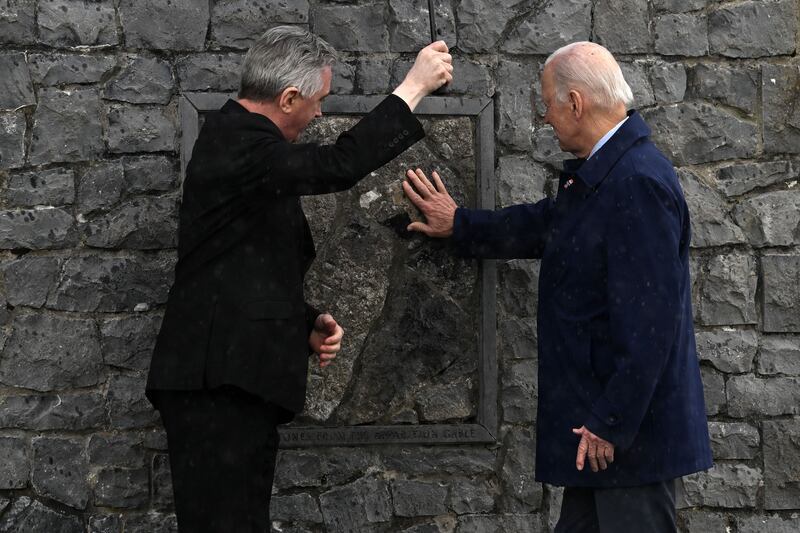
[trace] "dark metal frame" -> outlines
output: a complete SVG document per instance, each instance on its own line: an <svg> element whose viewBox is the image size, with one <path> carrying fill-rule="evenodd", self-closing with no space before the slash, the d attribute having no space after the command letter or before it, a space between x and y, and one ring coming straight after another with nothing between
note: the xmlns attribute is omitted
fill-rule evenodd
<svg viewBox="0 0 800 533"><path fill-rule="evenodd" d="M288 448L322 446L340 446L374 444L433 444L494 443L498 438L498 371L496 353L496 266L493 260L481 260L479 272L480 280L479 385L479 401L476 424L450 424L328 427L324 426L281 427L281 447ZM494 170L494 121L492 100L488 98L429 97L422 100L415 110L416 115L474 117L476 124L475 146L477 191L477 208L493 209L495 205ZM219 109L233 95L217 93L184 93L179 104L182 131L181 150L181 168L183 177L198 131L200 113ZM324 101L323 112L328 114L351 115L364 115L375 107L384 97L374 96L331 95Z"/></svg>

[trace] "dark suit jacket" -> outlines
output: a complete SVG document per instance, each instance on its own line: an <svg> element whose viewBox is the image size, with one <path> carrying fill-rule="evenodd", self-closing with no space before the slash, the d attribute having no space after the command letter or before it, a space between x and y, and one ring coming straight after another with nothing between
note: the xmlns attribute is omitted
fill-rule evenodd
<svg viewBox="0 0 800 533"><path fill-rule="evenodd" d="M673 167L649 140L649 130L637 112L631 112L628 120L594 156L587 160L567 161L556 200L546 199L533 205L518 205L494 212L459 209L456 214L453 239L461 255L503 258L542 258L539 282L538 323L539 356L536 479L556 485L605 487L640 485L674 478L711 467L712 461L693 327L689 265L690 224L687 207ZM583 425L616 446L616 461L606 470L594 474L587 465L583 472L576 471L575 460L579 438L570 431Z"/></svg>
<svg viewBox="0 0 800 533"><path fill-rule="evenodd" d="M420 124L402 100L392 94L350 130L342 134L333 146L287 143L277 126L260 114L250 113L235 101L228 101L219 112L209 113L200 132L187 168L180 214L178 263L148 375L147 390L190 390L232 384L296 413L304 404L310 327L318 312L304 303L303 277L315 255L313 242L300 202L300 195L321 194L348 189L370 172L389 161L425 135Z"/></svg>

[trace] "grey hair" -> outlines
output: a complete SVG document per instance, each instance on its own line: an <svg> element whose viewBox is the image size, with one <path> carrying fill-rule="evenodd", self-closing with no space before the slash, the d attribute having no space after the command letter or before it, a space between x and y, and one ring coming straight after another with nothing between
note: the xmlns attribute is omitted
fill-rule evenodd
<svg viewBox="0 0 800 533"><path fill-rule="evenodd" d="M589 98L597 105L604 109L611 109L621 103L628 109L633 103L632 90L626 81L618 64L611 53L605 48L598 44L584 41L567 44L554 52L546 59L545 66L553 62L552 66L555 84L555 96L557 101L564 104L568 99L569 91L573 89L585 89ZM584 54L578 53L579 49L586 49L586 47L598 53L600 61L592 61Z"/></svg>
<svg viewBox="0 0 800 533"><path fill-rule="evenodd" d="M288 87L297 87L302 97L309 97L323 88L322 69L335 63L337 55L333 47L321 38L300 27L294 26L278 26L266 31L251 47L244 58L238 98L262 101L272 100Z"/></svg>

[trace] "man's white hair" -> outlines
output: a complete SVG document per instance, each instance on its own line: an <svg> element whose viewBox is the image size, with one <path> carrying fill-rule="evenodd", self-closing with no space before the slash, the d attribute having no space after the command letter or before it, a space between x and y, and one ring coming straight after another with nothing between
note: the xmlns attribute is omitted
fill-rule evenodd
<svg viewBox="0 0 800 533"><path fill-rule="evenodd" d="M558 49L547 58L545 65L551 64L554 82L556 100L563 104L568 100L569 90L584 90L587 96L599 107L610 110L621 103L628 109L633 103L632 90L626 81L618 64L611 53L599 44L583 41L569 44Z"/></svg>

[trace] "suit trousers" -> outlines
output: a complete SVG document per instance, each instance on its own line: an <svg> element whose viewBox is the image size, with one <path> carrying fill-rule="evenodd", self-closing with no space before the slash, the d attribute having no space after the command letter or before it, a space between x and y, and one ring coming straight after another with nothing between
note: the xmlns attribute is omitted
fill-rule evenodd
<svg viewBox="0 0 800 533"><path fill-rule="evenodd" d="M215 389L186 391L163 390L153 391L154 404L160 413L167 435L175 507L179 533L268 533L270 529L269 506L279 440L277 424L286 420L288 411L236 387L227 385Z"/></svg>
<svg viewBox="0 0 800 533"><path fill-rule="evenodd" d="M673 533L677 532L675 500L675 480L658 483L635 487L613 488L589 488L567 487L564 491L560 517L553 533Z"/></svg>

